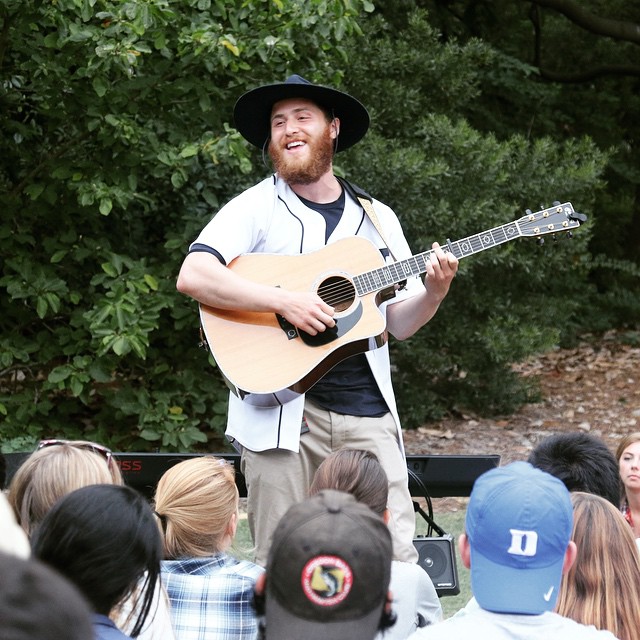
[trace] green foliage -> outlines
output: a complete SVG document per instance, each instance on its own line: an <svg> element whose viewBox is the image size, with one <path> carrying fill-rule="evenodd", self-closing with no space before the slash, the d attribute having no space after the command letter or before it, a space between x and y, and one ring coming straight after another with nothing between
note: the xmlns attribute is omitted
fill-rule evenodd
<svg viewBox="0 0 640 640"><path fill-rule="evenodd" d="M326 73L327 60L346 57L345 38L360 31L355 18L373 5L360 0L265 1L171 0L60 0L53 2L0 0L0 211L0 236L4 248L0 279L2 294L0 373L0 423L3 450L30 448L40 437L57 434L98 439L117 448L179 450L222 446L227 393L218 372L198 345L196 305L175 292L175 278L187 247L219 204L251 182L254 160L245 143L229 123L234 101L245 89L284 78L292 70L339 84L342 72Z"/></svg>

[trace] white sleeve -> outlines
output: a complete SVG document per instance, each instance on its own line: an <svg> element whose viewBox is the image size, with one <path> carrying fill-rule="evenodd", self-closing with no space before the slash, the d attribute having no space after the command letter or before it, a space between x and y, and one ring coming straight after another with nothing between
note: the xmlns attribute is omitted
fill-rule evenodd
<svg viewBox="0 0 640 640"><path fill-rule="evenodd" d="M262 242L268 230L273 212L272 204L275 194L272 182L265 180L235 197L220 209L202 230L193 244L203 244L213 249L221 255L227 264L236 257L242 254L259 251Z"/></svg>

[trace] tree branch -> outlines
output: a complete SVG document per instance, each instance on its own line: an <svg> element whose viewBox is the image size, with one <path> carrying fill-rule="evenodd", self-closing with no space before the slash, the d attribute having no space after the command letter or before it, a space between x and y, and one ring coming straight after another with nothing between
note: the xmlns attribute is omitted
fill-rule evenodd
<svg viewBox="0 0 640 640"><path fill-rule="evenodd" d="M540 10L539 6L532 2L529 15L534 31L534 65L540 68L541 66L541 58L542 36L540 20Z"/></svg>
<svg viewBox="0 0 640 640"><path fill-rule="evenodd" d="M2 27L0 33L0 69L4 68L3 67L5 54L8 46L9 38L9 32L11 24L11 19L16 15L9 15L9 12L5 10L0 17L2 18Z"/></svg>
<svg viewBox="0 0 640 640"><path fill-rule="evenodd" d="M590 81L600 77L609 76L631 76L640 77L640 67L631 65L606 65L579 73L571 74L560 73L548 70L539 65L538 67L541 77L550 81L565 83L578 83Z"/></svg>
<svg viewBox="0 0 640 640"><path fill-rule="evenodd" d="M540 17L540 5L560 10L559 5L570 5L586 15L586 13L571 0L531 0L531 9L529 15L534 31L534 65L538 68L541 78L549 81L565 83L579 83L588 82L604 76L633 76L640 77L640 67L633 65L605 65L577 73L561 73L544 68L542 62L542 31ZM562 10L565 15L576 24L579 23ZM607 21L613 23L618 21Z"/></svg>
<svg viewBox="0 0 640 640"><path fill-rule="evenodd" d="M527 0L534 4L555 10L562 14L575 24L592 33L637 44L640 44L640 25L627 21L604 18L586 10L576 0Z"/></svg>

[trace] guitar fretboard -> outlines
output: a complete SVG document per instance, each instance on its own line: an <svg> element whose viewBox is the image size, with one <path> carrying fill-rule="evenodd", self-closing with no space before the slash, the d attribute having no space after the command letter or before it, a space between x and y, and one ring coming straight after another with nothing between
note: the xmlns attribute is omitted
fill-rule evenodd
<svg viewBox="0 0 640 640"><path fill-rule="evenodd" d="M412 276L419 275L426 272L427 265L434 250L428 250L401 261L355 276L353 280L357 291L360 296L392 286ZM454 242L448 241L441 246L445 252L450 252L459 259L469 256L520 237L521 233L518 221L514 221Z"/></svg>

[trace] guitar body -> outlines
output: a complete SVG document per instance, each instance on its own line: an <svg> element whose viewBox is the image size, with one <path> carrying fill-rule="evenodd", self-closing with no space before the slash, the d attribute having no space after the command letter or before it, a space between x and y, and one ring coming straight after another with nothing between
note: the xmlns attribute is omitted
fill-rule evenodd
<svg viewBox="0 0 640 640"><path fill-rule="evenodd" d="M330 369L346 357L380 346L386 342L385 320L378 307L378 295L374 292L358 297L353 286L353 276L384 266L384 260L378 248L368 240L360 237L352 237L338 241L311 253L292 256L269 254L248 254L240 256L228 265L232 271L256 283L296 291L314 291L335 308L336 327L314 337L297 330L273 313L251 312L219 309L201 305L200 312L202 326L210 349L229 386L238 396L258 405L273 406L307 390ZM353 288L353 295L337 306L331 302L331 292L338 289L343 293Z"/></svg>

